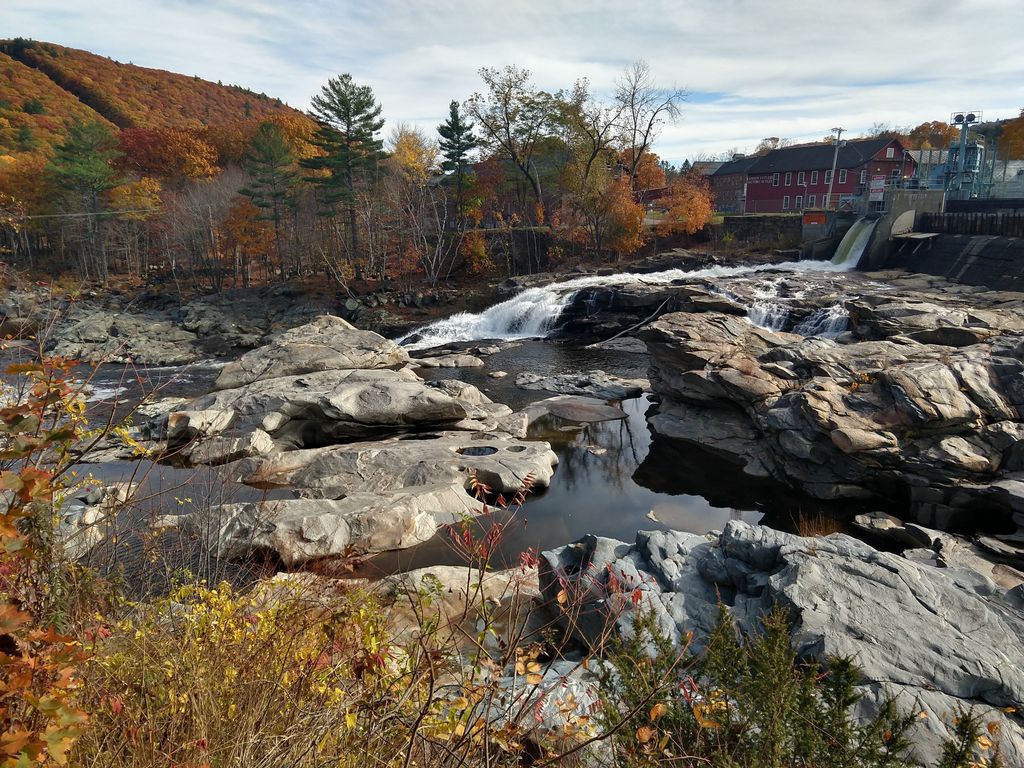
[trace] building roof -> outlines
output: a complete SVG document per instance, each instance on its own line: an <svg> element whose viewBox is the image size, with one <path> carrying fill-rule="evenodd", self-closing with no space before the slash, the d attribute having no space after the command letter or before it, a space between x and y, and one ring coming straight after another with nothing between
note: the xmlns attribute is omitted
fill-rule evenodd
<svg viewBox="0 0 1024 768"><path fill-rule="evenodd" d="M822 143L787 147L776 149L758 158L746 171L752 174L831 169L835 150L834 145ZM875 139L851 140L840 147L836 161L836 169L847 169L860 167L895 140L890 138L873 138ZM903 157L901 152L897 157Z"/></svg>
<svg viewBox="0 0 1024 768"><path fill-rule="evenodd" d="M717 161L694 161L691 166L691 170L706 176L713 175L724 163Z"/></svg>
<svg viewBox="0 0 1024 768"><path fill-rule="evenodd" d="M738 157L730 161L722 163L711 175L716 176L722 176L742 173L746 173L753 164L762 158L756 156L747 156L743 157Z"/></svg>

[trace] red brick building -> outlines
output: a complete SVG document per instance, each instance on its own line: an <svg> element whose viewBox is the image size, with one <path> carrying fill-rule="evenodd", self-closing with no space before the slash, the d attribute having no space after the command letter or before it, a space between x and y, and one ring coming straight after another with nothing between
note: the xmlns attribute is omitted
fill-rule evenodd
<svg viewBox="0 0 1024 768"><path fill-rule="evenodd" d="M828 197L835 147L829 144L816 144L787 147L774 150L760 157L740 159L723 165L711 178L716 195L716 206L719 210L750 213L801 211L807 208L838 208L846 198L867 195L872 180L888 182L913 176L917 163L907 155L898 139L879 138L849 141L840 147L836 161L836 178L831 188L832 197Z"/></svg>

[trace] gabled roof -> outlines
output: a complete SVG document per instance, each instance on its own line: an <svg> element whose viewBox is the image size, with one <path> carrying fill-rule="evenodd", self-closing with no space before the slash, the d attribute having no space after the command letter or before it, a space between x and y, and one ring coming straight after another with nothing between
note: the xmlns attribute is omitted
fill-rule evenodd
<svg viewBox="0 0 1024 768"><path fill-rule="evenodd" d="M694 161L691 166L691 170L706 176L713 175L724 163L717 161Z"/></svg>
<svg viewBox="0 0 1024 768"><path fill-rule="evenodd" d="M747 172L753 174L831 169L835 150L834 145L823 143L786 147L773 150L767 154L757 158L755 163L748 168ZM890 137L849 141L839 149L836 165L837 170L855 168L865 163L895 140ZM897 156L902 157L902 151Z"/></svg>
<svg viewBox="0 0 1024 768"><path fill-rule="evenodd" d="M710 175L715 176L722 176L742 173L746 173L753 164L762 158L755 156L748 156L744 157L740 157L724 163Z"/></svg>
<svg viewBox="0 0 1024 768"><path fill-rule="evenodd" d="M918 163L932 165L944 163L948 160L949 151L936 149L928 150L919 150L907 150L908 155Z"/></svg>

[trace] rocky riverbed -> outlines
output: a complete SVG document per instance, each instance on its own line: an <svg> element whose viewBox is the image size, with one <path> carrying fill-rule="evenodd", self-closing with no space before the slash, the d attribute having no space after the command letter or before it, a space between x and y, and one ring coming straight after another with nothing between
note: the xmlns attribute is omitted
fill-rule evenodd
<svg viewBox="0 0 1024 768"><path fill-rule="evenodd" d="M497 342L485 336L414 352L308 302L282 298L265 306L161 308L161 319L74 309L55 336L55 352L168 362L248 347L253 349L224 367L208 393L148 409L129 433L158 459L181 466L214 467L225 481L271 491L272 496L216 504L151 520L159 528L187 532L220 559L264 559L289 570L423 545L448 526L483 514L482 483L494 495L550 485L559 461L548 440L526 439L532 424L578 433L585 424L615 423L627 417L614 401L654 393L648 422L657 439L716 459L724 482L764 486L769 509L780 497L770 483L784 484L808 501L854 500L861 514L850 521L860 537L803 538L734 521L712 534L671 531L671 517L652 507L648 518L664 529L637 535L634 545L593 536L567 546L566 538L544 543L539 599L557 611L557 593L575 579L587 621L572 627L584 645L613 617L620 632L630 632L630 610L618 611L608 577L635 585L670 637L707 633L721 598L739 624L752 628L767 607L781 604L794 614L794 641L804 656L853 655L864 670L861 686L866 710L888 694L928 712L918 756L932 760L958 704L975 704L1000 727L1005 758L1024 762L1024 731L1015 709L1024 709L1019 638L1024 622L1024 296L901 273L856 274L827 267L758 268L600 276L509 287L512 304L484 319L465 317L444 328L502 330ZM534 330L648 361L648 379L598 370L538 371L509 364L507 340ZM75 497L61 528L78 552L99 542L93 531L129 489L121 485L104 494ZM501 404L483 391L489 387L531 390L538 403ZM93 458L129 460L131 447L110 440ZM678 488L679 478L660 466L648 487ZM580 449L599 457L605 447L589 443Z"/></svg>

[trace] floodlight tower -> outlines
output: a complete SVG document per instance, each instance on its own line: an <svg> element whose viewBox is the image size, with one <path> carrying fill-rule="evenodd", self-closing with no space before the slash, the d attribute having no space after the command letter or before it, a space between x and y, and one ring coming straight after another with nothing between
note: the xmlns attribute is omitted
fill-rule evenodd
<svg viewBox="0 0 1024 768"><path fill-rule="evenodd" d="M959 146L956 188L959 192L963 190L966 163L967 143L970 125L981 123L982 110L952 112L950 123L960 127L961 132Z"/></svg>

